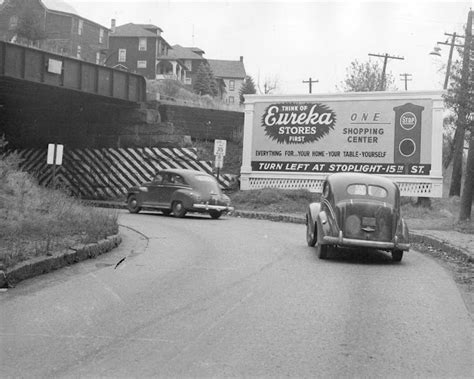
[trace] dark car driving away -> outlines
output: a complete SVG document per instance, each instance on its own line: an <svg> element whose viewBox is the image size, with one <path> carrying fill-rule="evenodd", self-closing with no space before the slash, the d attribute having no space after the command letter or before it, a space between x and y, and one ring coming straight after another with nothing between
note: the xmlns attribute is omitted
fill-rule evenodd
<svg viewBox="0 0 474 379"><path fill-rule="evenodd" d="M409 250L409 235L407 226L400 214L400 193L397 184L387 178L370 174L338 173L329 176L324 183L320 202L316 202L309 204L306 214L306 239L309 246L316 246L319 258L323 259L327 258L330 247L372 248L391 252L393 261L401 261L404 251ZM353 249L354 253L359 249Z"/></svg>
<svg viewBox="0 0 474 379"><path fill-rule="evenodd" d="M137 213L143 209L159 210L166 215L172 214L177 217L184 217L187 212L208 213L212 218L217 219L223 214L233 211L230 202L230 198L223 193L217 181L213 176L201 171L182 169L167 169L159 171L151 181L129 188L127 196L127 204L128 208L131 213Z"/></svg>

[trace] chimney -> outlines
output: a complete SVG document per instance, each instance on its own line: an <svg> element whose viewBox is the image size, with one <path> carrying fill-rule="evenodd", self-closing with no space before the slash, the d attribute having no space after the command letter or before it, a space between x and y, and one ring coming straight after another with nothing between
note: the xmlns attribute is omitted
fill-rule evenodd
<svg viewBox="0 0 474 379"><path fill-rule="evenodd" d="M240 56L240 62L243 62L243 56Z"/></svg>
<svg viewBox="0 0 474 379"><path fill-rule="evenodd" d="M116 21L115 19L111 19L111 32L114 33L115 33L116 27Z"/></svg>

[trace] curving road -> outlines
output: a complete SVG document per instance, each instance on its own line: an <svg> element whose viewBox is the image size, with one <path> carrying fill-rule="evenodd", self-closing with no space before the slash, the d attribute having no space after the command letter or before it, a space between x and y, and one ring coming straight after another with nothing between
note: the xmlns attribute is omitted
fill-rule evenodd
<svg viewBox="0 0 474 379"><path fill-rule="evenodd" d="M20 283L16 288L0 294L0 354L1 376L46 377L82 376L137 377L163 376L170 377L196 376L387 377L470 377L473 373L472 322L455 284L449 275L432 260L416 252L407 253L400 265L392 263L389 255L381 252L366 253L356 257L341 251L325 261L318 260L313 249L306 246L304 225L225 217L219 220L199 216L180 219L150 213L136 215L120 212L124 241L119 249L102 257ZM139 238L127 228L139 230L147 238ZM119 266L115 266L123 257L127 257Z"/></svg>

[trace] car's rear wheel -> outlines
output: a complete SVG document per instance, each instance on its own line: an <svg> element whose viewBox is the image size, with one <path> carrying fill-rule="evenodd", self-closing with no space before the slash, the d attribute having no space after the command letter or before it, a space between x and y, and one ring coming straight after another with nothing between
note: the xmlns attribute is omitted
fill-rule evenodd
<svg viewBox="0 0 474 379"><path fill-rule="evenodd" d="M127 207L130 213L139 213L141 209L142 208L138 206L138 202L136 196L134 195L130 195L128 198L127 203Z"/></svg>
<svg viewBox="0 0 474 379"><path fill-rule="evenodd" d="M186 213L186 209L184 207L183 203L180 201L174 201L172 207L172 211L175 217L182 218L184 217Z"/></svg>
<svg viewBox="0 0 474 379"><path fill-rule="evenodd" d="M217 219L221 217L222 213L221 211L211 210L210 212L209 210L210 217L213 219Z"/></svg>
<svg viewBox="0 0 474 379"><path fill-rule="evenodd" d="M395 250L391 252L392 256L392 261L396 262L400 262L402 259L403 255L403 251L401 250Z"/></svg>
<svg viewBox="0 0 474 379"><path fill-rule="evenodd" d="M317 239L317 235L316 231L315 224L311 216L312 215L308 213L306 216L306 238L308 246L313 247L315 246Z"/></svg>

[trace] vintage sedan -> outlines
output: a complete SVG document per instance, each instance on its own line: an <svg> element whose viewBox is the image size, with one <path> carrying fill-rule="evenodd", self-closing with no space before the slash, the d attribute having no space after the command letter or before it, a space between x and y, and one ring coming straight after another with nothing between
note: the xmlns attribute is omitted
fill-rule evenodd
<svg viewBox="0 0 474 379"><path fill-rule="evenodd" d="M407 226L400 213L400 193L397 184L387 178L370 174L346 173L337 173L328 176L323 185L323 190L320 201L309 204L306 214L306 237L308 246L316 246L318 255L321 260L327 258L329 249L340 247L354 248L353 252L363 248L372 248L391 252L392 260L397 262L401 261L404 251L409 251L409 234Z"/></svg>
<svg viewBox="0 0 474 379"><path fill-rule="evenodd" d="M167 215L172 213L176 217L184 217L187 212L207 213L214 219L218 219L221 215L232 211L229 197L223 193L217 181L213 176L201 171L182 169L166 169L158 172L150 182L146 182L138 186L131 187L128 191L127 198L127 204L128 210L132 213L137 213L143 209L158 210Z"/></svg>

